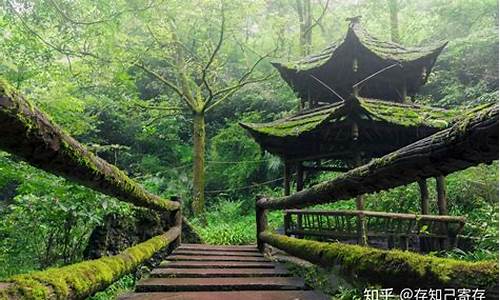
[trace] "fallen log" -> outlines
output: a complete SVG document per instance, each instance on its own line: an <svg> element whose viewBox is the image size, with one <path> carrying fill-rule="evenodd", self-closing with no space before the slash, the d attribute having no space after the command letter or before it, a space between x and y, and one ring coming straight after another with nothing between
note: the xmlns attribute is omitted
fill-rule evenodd
<svg viewBox="0 0 500 300"><path fill-rule="evenodd" d="M146 191L143 187L134 181L118 168L95 155L50 120L47 115L34 106L4 81L0 79L0 148L17 156L31 164L46 171L59 175L101 192L138 206L170 211L179 209L179 203L163 199Z"/></svg>
<svg viewBox="0 0 500 300"><path fill-rule="evenodd" d="M415 182L422 179L444 175L483 163L489 163L498 159L499 151L499 134L498 105L494 105L469 115L451 127L393 152L343 174L335 179L314 186L310 188L286 197L272 199L262 198L256 204L263 209L274 209L301 208L317 204L328 203L349 199L363 194L376 192Z"/></svg>

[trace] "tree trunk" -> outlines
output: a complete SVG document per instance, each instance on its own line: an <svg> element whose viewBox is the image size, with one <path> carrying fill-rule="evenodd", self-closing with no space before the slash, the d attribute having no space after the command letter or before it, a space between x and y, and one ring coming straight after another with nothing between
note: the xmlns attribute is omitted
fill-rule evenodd
<svg viewBox="0 0 500 300"><path fill-rule="evenodd" d="M311 8L311 0L296 0L296 7L299 18L300 27L299 36L299 44L300 52L301 56L305 56L309 54L311 49L312 41L312 32L311 27L312 23Z"/></svg>
<svg viewBox="0 0 500 300"><path fill-rule="evenodd" d="M204 112L195 112L193 120L193 199L192 206L194 215L200 215L204 210L205 201L204 196L204 166L205 162L204 158L205 152L205 116Z"/></svg>
<svg viewBox="0 0 500 300"><path fill-rule="evenodd" d="M399 31L399 23L398 18L399 8L398 1L400 0L389 0L390 23L391 41L394 42L398 43L400 42Z"/></svg>

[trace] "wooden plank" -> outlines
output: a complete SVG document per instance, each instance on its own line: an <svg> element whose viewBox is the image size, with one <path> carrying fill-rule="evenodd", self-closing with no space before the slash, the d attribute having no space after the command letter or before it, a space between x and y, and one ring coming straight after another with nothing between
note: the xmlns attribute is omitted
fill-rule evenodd
<svg viewBox="0 0 500 300"><path fill-rule="evenodd" d="M220 291L243 290L297 290L306 288L304 281L300 278L294 277L261 277L251 278L245 278L150 278L139 281L136 286L136 292L156 292L179 291Z"/></svg>
<svg viewBox="0 0 500 300"><path fill-rule="evenodd" d="M263 257L256 257L234 256L224 256L196 255L198 256L190 255L171 255L167 257L167 260L172 261L226 261L257 262L268 262L269 260Z"/></svg>
<svg viewBox="0 0 500 300"><path fill-rule="evenodd" d="M235 256L256 257L263 257L262 253L258 252L253 252L231 251L216 251L194 250L176 250L171 253L177 255L195 255L216 256Z"/></svg>
<svg viewBox="0 0 500 300"><path fill-rule="evenodd" d="M117 299L122 300L329 300L330 298L323 294L315 291L231 291L229 292L180 292L163 293L159 292L153 293L135 293L122 296Z"/></svg>
<svg viewBox="0 0 500 300"><path fill-rule="evenodd" d="M256 245L252 245L232 246L217 246L213 245L197 244L180 244L182 245L176 249L181 250L194 250L215 251L233 251L238 252L236 251L247 252L258 252Z"/></svg>
<svg viewBox="0 0 500 300"><path fill-rule="evenodd" d="M173 261L164 266L166 268L276 268L277 264L270 262L243 262L221 261L212 261L208 262L204 261Z"/></svg>
<svg viewBox="0 0 500 300"><path fill-rule="evenodd" d="M290 273L284 268L276 267L278 268L228 268L216 268L212 269L196 268L187 269L173 268L167 268L155 269L150 273L151 277L172 277L181 278L188 277L192 278L203 277L262 277L279 276L281 277L290 276Z"/></svg>

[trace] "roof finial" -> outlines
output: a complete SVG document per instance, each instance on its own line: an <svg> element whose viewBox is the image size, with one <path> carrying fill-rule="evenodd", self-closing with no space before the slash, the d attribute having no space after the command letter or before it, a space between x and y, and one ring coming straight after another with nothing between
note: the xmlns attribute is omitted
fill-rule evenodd
<svg viewBox="0 0 500 300"><path fill-rule="evenodd" d="M363 16L359 15L357 16L346 18L347 19L345 20L350 22L350 25L352 25L360 23L361 17Z"/></svg>

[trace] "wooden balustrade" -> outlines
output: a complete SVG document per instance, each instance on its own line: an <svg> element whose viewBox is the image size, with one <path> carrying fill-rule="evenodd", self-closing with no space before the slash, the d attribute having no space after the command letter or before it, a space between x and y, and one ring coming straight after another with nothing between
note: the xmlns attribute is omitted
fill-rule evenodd
<svg viewBox="0 0 500 300"><path fill-rule="evenodd" d="M284 210L284 227L286 235L298 237L311 236L326 240L351 241L356 239L360 236L357 220L362 217L366 220L366 226L368 242L386 242L387 248L400 248L405 250L409 249L409 242L414 241L422 252L440 250L456 246L457 236L462 230L465 223L465 217L422 215L352 210L338 211L312 210Z"/></svg>

